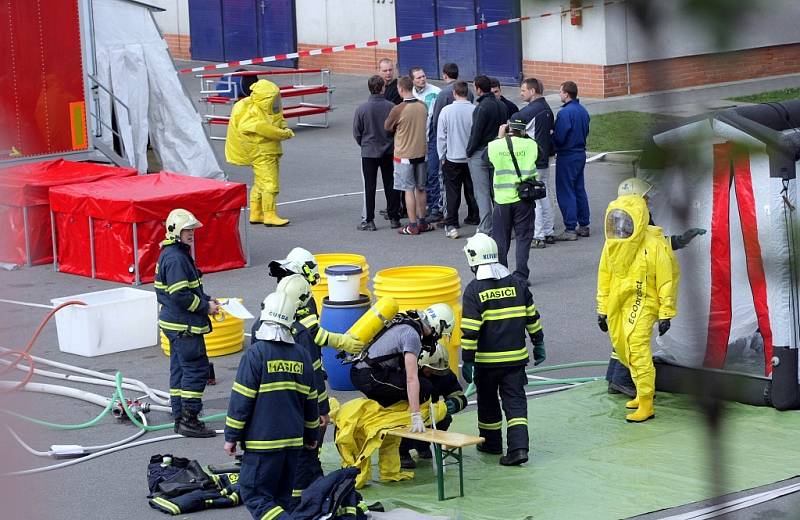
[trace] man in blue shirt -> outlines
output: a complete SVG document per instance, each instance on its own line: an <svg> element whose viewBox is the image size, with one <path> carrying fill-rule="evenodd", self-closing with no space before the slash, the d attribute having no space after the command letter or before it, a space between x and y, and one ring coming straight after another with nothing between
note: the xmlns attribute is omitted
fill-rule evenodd
<svg viewBox="0 0 800 520"><path fill-rule="evenodd" d="M584 171L586 159L586 141L589 131L590 116L577 98L578 92L577 85L570 80L561 84L559 95L563 104L556 117L553 140L557 156L556 161L556 194L566 230L554 239L562 241L573 241L580 237L589 237L590 210L584 183Z"/></svg>

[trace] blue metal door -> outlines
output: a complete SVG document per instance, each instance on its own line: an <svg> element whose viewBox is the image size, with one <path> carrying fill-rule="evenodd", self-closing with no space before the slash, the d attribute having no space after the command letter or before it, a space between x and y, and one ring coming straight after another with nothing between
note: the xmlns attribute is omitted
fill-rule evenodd
<svg viewBox="0 0 800 520"><path fill-rule="evenodd" d="M521 24L517 23L477 31L478 53L478 73L497 78L503 83L518 85L522 79L521 61L522 63ZM520 0L477 0L477 16L478 22L489 22L516 17L520 17Z"/></svg>
<svg viewBox="0 0 800 520"><path fill-rule="evenodd" d="M471 82L477 72L476 31L471 32L450 34L438 38L438 54L439 64L443 67L445 63L451 62L457 64L459 68L459 79ZM444 29L475 24L475 0L437 0L437 14L438 28Z"/></svg>
<svg viewBox="0 0 800 520"><path fill-rule="evenodd" d="M193 60L215 61L220 62L224 61L222 11L221 0L193 0L189 5L190 34L191 44L191 56Z"/></svg>
<svg viewBox="0 0 800 520"><path fill-rule="evenodd" d="M433 31L437 29L436 10L435 0L396 0L395 7L397 36ZM429 38L412 41L398 43L398 66L400 75L407 75L410 68L417 66L422 67L429 78L439 78L440 74L437 49L438 45L438 38Z"/></svg>
<svg viewBox="0 0 800 520"><path fill-rule="evenodd" d="M258 36L256 28L256 19L257 15L256 2L252 0L223 0L222 5L225 61L246 59L259 56L258 51Z"/></svg>
<svg viewBox="0 0 800 520"><path fill-rule="evenodd" d="M292 53L297 50L295 5L295 0L257 0L258 20L259 56L267 56L281 54ZM269 63L270 66L279 66L293 68L297 66L297 59Z"/></svg>

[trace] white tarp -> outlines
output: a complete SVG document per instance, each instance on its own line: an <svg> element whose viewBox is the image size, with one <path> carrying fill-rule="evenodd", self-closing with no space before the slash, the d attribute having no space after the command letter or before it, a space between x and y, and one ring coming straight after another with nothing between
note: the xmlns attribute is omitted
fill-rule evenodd
<svg viewBox="0 0 800 520"><path fill-rule="evenodd" d="M705 228L709 233L698 237L686 248L675 252L681 267L681 278L678 314L669 333L658 339L657 357L678 365L701 367L706 354L712 303L712 266L721 259L712 257L713 232L712 215L714 203L714 144L731 142L747 146L758 242L761 259L760 266L748 265L743 236L740 202L735 183L730 181L730 209L729 214L731 323L725 369L764 375L764 347L751 288L752 274L762 268L766 284L766 298L773 345L798 348L793 325L796 319L791 313L791 294L798 289L792 286L790 247L787 227L794 227L795 234L800 231L797 212L788 213L788 226L781 179L770 178L769 161L764 144L751 136L710 116L708 120L690 123L654 137L655 143L666 151L671 163L663 170L642 170L639 175L654 185L649 203L655 224L663 227L666 235L679 234L692 227ZM785 197L793 206L797 203L797 180L791 180Z"/></svg>
<svg viewBox="0 0 800 520"><path fill-rule="evenodd" d="M122 0L93 0L93 10L97 64L97 77L129 110L117 103L114 108L119 132L132 165L142 173L147 171L147 139L161 158L163 170L199 177L216 178L224 177L202 126L202 120L182 88L174 64L147 8ZM105 123L111 127L111 97L101 90L99 94L101 115ZM110 147L113 137L107 126L101 139Z"/></svg>

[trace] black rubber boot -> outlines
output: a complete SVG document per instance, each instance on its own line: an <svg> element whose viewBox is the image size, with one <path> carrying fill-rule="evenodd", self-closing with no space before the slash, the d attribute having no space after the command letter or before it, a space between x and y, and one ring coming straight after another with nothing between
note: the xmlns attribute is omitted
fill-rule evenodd
<svg viewBox="0 0 800 520"><path fill-rule="evenodd" d="M174 432L177 433L178 433L180 427L181 417L179 417L174 420Z"/></svg>
<svg viewBox="0 0 800 520"><path fill-rule="evenodd" d="M499 463L504 466L514 466L522 464L528 461L528 450L522 449L517 449L509 452L508 454L501 457Z"/></svg>
<svg viewBox="0 0 800 520"><path fill-rule="evenodd" d="M214 430L208 429L204 423L198 419L197 413L193 413L183 410L180 421L177 428L177 433L186 437L199 438L206 438L215 437L216 433Z"/></svg>
<svg viewBox="0 0 800 520"><path fill-rule="evenodd" d="M416 469L416 464L414 460L409 453L400 453L400 467L403 469Z"/></svg>
<svg viewBox="0 0 800 520"><path fill-rule="evenodd" d="M476 446L477 451L493 455L502 455L502 449L500 448L494 449L486 447L482 444Z"/></svg>

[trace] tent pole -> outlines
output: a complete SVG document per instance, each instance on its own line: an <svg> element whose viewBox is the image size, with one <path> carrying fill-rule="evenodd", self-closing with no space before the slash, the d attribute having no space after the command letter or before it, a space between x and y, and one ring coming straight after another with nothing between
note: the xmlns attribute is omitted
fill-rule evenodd
<svg viewBox="0 0 800 520"><path fill-rule="evenodd" d="M139 268L138 247L138 227L136 222L132 222L133 240L133 246L134 276L134 285L141 285Z"/></svg>
<svg viewBox="0 0 800 520"><path fill-rule="evenodd" d="M90 215L88 218L89 231L90 251L91 273L91 277L94 279L96 276L95 250L94 243L93 220Z"/></svg>

